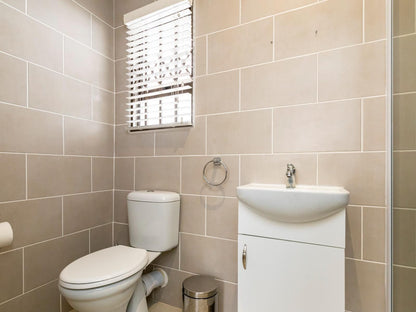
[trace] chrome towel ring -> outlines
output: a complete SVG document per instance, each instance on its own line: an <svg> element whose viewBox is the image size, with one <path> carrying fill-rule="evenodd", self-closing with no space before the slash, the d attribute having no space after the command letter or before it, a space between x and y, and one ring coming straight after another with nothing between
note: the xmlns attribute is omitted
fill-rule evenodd
<svg viewBox="0 0 416 312"><path fill-rule="evenodd" d="M203 177L206 183L212 186L218 186L222 184L227 180L228 176L228 168L223 161L222 161L220 157L216 157L206 163L203 169ZM225 174L223 179L218 183L213 182L209 181L206 175L206 171L208 166L212 162L215 167L222 166L225 170Z"/></svg>

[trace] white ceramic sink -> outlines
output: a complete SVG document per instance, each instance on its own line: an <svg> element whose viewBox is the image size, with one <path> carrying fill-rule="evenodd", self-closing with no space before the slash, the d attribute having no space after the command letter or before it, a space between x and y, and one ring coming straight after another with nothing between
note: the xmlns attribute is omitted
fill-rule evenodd
<svg viewBox="0 0 416 312"><path fill-rule="evenodd" d="M237 187L237 195L240 201L241 201L250 207L279 221L297 223L315 221L329 216L341 210L348 204L349 198L349 192L341 187L316 186L298 185L293 189L286 188L286 185L272 184L250 184Z"/></svg>

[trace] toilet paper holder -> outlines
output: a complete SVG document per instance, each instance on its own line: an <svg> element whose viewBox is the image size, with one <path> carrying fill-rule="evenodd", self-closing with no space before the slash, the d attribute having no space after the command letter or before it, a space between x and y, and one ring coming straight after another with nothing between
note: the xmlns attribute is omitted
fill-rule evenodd
<svg viewBox="0 0 416 312"><path fill-rule="evenodd" d="M11 245L13 241L13 230L9 222L0 222L0 248L6 247Z"/></svg>

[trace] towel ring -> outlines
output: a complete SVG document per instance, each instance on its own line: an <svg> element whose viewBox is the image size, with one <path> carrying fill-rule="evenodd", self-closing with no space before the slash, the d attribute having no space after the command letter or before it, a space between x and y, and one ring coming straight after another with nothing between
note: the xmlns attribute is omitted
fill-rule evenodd
<svg viewBox="0 0 416 312"><path fill-rule="evenodd" d="M228 176L228 168L225 164L221 159L220 157L216 157L206 163L203 169L203 177L206 183L212 186L218 186L222 184L227 180ZM214 166L219 167L217 166L222 166L225 170L225 175L223 179L223 180L218 183L216 183L209 181L206 175L206 171L208 166L212 162Z"/></svg>

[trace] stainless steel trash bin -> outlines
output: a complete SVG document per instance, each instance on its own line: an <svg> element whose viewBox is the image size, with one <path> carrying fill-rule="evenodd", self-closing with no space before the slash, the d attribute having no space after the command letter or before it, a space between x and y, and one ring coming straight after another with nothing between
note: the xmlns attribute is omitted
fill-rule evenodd
<svg viewBox="0 0 416 312"><path fill-rule="evenodd" d="M218 285L213 277L208 276L196 275L188 278L184 280L183 285L183 312L218 312Z"/></svg>

